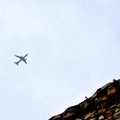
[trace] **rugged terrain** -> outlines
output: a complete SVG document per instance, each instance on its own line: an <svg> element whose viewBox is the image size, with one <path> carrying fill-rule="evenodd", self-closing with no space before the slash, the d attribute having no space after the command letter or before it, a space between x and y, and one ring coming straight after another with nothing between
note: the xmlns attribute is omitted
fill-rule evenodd
<svg viewBox="0 0 120 120"><path fill-rule="evenodd" d="M120 80L115 80L114 78L113 82L111 82L98 89L97 90L90 98L86 98L86 100L85 100L79 104L74 106L72 106L68 108L62 113L52 117L48 120L120 120Z"/></svg>

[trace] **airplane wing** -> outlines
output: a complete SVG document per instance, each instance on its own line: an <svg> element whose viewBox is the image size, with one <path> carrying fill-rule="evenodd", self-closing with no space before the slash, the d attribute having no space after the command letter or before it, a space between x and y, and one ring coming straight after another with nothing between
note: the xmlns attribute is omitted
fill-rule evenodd
<svg viewBox="0 0 120 120"><path fill-rule="evenodd" d="M23 57L25 58L28 54L27 54Z"/></svg>
<svg viewBox="0 0 120 120"><path fill-rule="evenodd" d="M22 60L26 63L27 64L26 60Z"/></svg>
<svg viewBox="0 0 120 120"><path fill-rule="evenodd" d="M16 55L15 56L21 59L21 57Z"/></svg>

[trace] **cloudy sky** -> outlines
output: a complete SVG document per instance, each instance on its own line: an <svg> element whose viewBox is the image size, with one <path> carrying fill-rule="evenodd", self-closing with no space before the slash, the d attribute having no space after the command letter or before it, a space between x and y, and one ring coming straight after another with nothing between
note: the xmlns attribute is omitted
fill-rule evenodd
<svg viewBox="0 0 120 120"><path fill-rule="evenodd" d="M120 35L120 1L118 0L54 0L0 0L0 57L1 55L0 66L0 120L47 120L51 117L64 111L68 107L75 105L83 101L85 96L89 97L99 88L105 84L112 81L112 79L120 79L120 39L119 41ZM27 61L27 65L21 62L18 67L14 62L20 60L13 55L23 55L28 53Z"/></svg>

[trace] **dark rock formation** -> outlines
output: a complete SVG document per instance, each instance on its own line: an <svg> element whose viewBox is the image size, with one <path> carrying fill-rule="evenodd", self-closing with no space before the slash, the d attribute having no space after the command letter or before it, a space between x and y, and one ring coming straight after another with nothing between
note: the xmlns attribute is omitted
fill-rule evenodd
<svg viewBox="0 0 120 120"><path fill-rule="evenodd" d="M58 115L52 117L48 120L120 120L120 80L115 80L114 78L113 82L111 82L100 88L89 98L88 98L79 104L68 108L62 113Z"/></svg>

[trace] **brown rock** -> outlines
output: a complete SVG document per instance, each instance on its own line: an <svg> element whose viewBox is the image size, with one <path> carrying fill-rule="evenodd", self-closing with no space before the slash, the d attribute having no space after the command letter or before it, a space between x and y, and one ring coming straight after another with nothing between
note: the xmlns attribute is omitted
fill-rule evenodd
<svg viewBox="0 0 120 120"><path fill-rule="evenodd" d="M48 120L120 120L120 80L115 80L114 78L113 82L111 82L98 89L93 95L92 97L88 98L79 104L68 108L61 114L52 117Z"/></svg>

